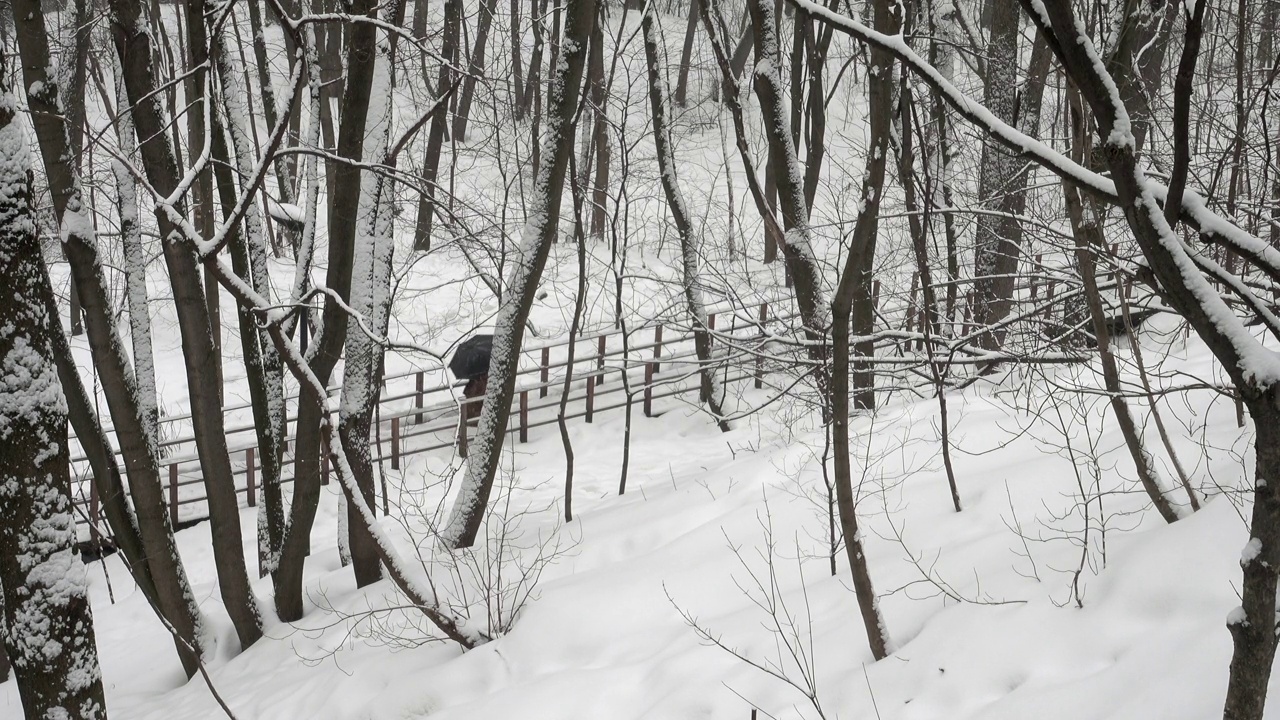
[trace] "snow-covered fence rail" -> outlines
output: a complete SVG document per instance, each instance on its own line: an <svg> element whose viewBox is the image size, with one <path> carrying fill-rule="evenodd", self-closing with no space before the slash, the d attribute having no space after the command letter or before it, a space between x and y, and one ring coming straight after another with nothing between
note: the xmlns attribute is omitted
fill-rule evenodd
<svg viewBox="0 0 1280 720"><path fill-rule="evenodd" d="M653 414L655 401L699 392L692 328L669 320L629 329L625 352L620 329L578 336L566 419L593 422L595 414L625 407L638 400L646 416ZM461 399L442 367L391 373L384 378L372 431L373 461L386 469L400 470L406 457L450 448L467 453L467 426L459 422L464 405L483 403L484 397ZM725 385L752 379L756 388L763 386L770 356L785 362L785 355L763 349L766 339L792 337L795 312L775 312L768 301L752 307L724 304L709 308L709 325L720 349L715 359ZM569 340L525 346L507 432L527 443L530 430L555 423L567 361ZM188 413L162 417L160 451L171 521L180 527L207 518L206 496ZM880 296L878 280L875 295L880 324L901 331L878 341L877 354L883 367L926 364L925 335L919 330L925 314L919 302L918 280L906 296ZM261 467L254 425L246 420L249 403L225 405L227 439L236 493L248 507L257 505ZM102 526L99 499L90 480L88 461L74 443L70 474L82 539L96 542ZM1043 319L1052 319L1057 280L1048 272L1020 289L1021 300ZM292 483L292 442L287 439L281 482ZM952 323L952 339L972 332L964 298L965 320ZM288 427L296 421L297 396L287 398L286 438L293 437ZM331 418L336 421L338 387L332 387L329 399ZM323 479L327 485L330 470L327 456L323 463ZM382 505L389 505L383 489Z"/></svg>
<svg viewBox="0 0 1280 720"><path fill-rule="evenodd" d="M637 403L647 415L653 414L655 401L698 392L697 364L691 327L673 322L657 322L629 330L624 352L621 330L614 329L578 337L567 419L593 422L595 414ZM416 369L385 376L373 429L374 462L393 470L400 470L406 457L451 448L465 454L467 445L467 426L459 422L463 405L484 402L484 397L463 400L455 392L461 383L448 381L442 369ZM525 347L508 432L527 443L530 430L555 423L567 361L568 339ZM207 519L206 495L188 413L162 417L161 465L167 490L171 522L180 527ZM792 312L775 313L767 302L748 309L728 305L712 308L708 323L725 347L764 341L766 325L781 329L796 318ZM236 493L248 507L257 505L261 466L253 423L227 421L226 432ZM82 540L97 544L103 525L98 496L83 452L74 452L70 460L73 493L78 509ZM725 349L715 357L725 383L753 380L758 388L762 385L765 366L761 357ZM293 444L287 439L281 482L292 483ZM224 408L229 418L243 417L250 405L231 403ZM287 424L296 422L297 396L288 399ZM330 388L330 414L336 422L338 387ZM329 482L328 457L323 462L323 480ZM389 504L384 489L381 504Z"/></svg>

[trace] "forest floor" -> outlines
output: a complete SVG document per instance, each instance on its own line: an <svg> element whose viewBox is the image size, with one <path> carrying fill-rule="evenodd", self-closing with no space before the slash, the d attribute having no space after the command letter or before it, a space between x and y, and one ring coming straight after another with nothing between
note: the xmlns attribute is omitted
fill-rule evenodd
<svg viewBox="0 0 1280 720"><path fill-rule="evenodd" d="M1249 475L1251 430L1237 428L1232 403L1204 390L1161 406L1182 459L1208 500L1203 510L1171 526L1163 523L1136 486L1120 435L1099 396L1064 392L1064 387L1098 387L1088 368L1063 368L1042 376L1013 373L997 392L985 385L950 394L955 472L964 511L953 511L940 456L937 400L896 396L852 427L864 541L894 650L888 659L872 663L842 553L832 576L821 462L824 435L813 414L797 403L774 404L722 435L704 413L671 399L654 419L635 413L627 493L617 493L625 423L619 411L570 428L576 456L573 522L563 522L564 455L558 433L548 427L507 452L501 524L509 541L503 567L508 582L521 571L538 575L534 586L502 586L505 599L530 591L508 632L470 653L428 638L418 617L395 609L398 599L387 581L356 591L351 571L338 563L338 487L328 486L314 530L307 579L309 613L295 626L269 620L265 638L241 653L217 593L207 523L179 532L180 551L218 647L209 665L212 681L238 718L408 719L748 718L753 705L777 718L821 718L805 691L810 687L826 718L1204 719L1220 712L1231 646L1224 619L1237 602L1238 558L1247 538L1238 491ZM97 634L112 717L135 720L222 717L202 680L185 681L166 635L114 556L89 568ZM444 455L430 455L386 474L402 509L383 521L414 551L405 528L414 528L424 557L433 557L419 525L448 499L439 479L457 465ZM1168 354L1166 369L1211 375L1210 356L1164 315L1143 329L1148 355ZM0 684L0 716L17 712L16 687ZM243 511L246 557L255 557L254 510ZM271 585L264 579L254 587L269 618ZM450 583L437 558L428 568L443 586ZM1152 427L1147 439L1157 457L1166 457Z"/></svg>
<svg viewBox="0 0 1280 720"><path fill-rule="evenodd" d="M1238 601L1239 558L1248 538L1245 498L1252 472L1252 427L1238 427L1232 401L1207 388L1170 394L1159 405L1180 458L1206 502L1202 510L1169 526L1149 507L1104 397L1097 365L1012 369L948 396L954 471L963 510L954 511L942 460L938 401L927 395L887 393L877 414L856 418L850 429L864 545L892 645L889 658L872 662L841 548L832 567L822 425L814 409L793 398L768 405L722 434L704 413L680 399L661 401L657 418L634 413L626 494L619 493L626 424L620 411L569 427L575 458L574 519L563 521L565 455L557 430L543 427L504 455L500 499L488 522L489 550L450 562L423 530L450 502L447 480L461 465L448 453L417 455L398 472L383 467L395 503L384 523L437 584L481 624L511 620L510 629L472 652L435 640L385 581L360 590L339 560L340 507L337 484L326 486L313 532L307 576L308 613L295 625L274 620L269 579L254 583L267 622L266 637L242 652L218 594L207 522L177 533L180 552L213 639L209 678L239 720L669 720L766 718L848 720L1201 720L1221 715L1231 648L1225 620ZM168 636L115 556L89 566L95 626L112 719L187 720L224 717L203 680L186 681ZM391 336L446 353L456 339L489 323L498 303L474 277L477 265L493 277L503 273L478 251L470 262L454 251L398 260ZM738 198L722 208L722 172L733 175L714 114L690 112L679 150L687 191L707 237L734 237L732 207L738 205L739 237L759 237L737 174ZM665 238L658 193L636 193L631 224L614 227L612 241L633 239L625 305L632 318L653 318L676 307L674 240ZM1202 343L1185 338L1173 315L1160 315L1142 327L1143 352L1169 385L1213 380L1221 373ZM186 410L180 346L165 276L150 277L159 392L169 415ZM578 267L571 242L554 249L532 317L542 339L568 331ZM748 296L781 286L781 266L736 265L708 241L707 283ZM498 217L483 203L508 204L486 156L477 151L460 159L457 195L477 204L476 217ZM859 93L841 93L832 107L831 155L861 167ZM612 319L610 243L592 243L587 329L601 329ZM232 305L223 298L227 403L247 400ZM644 129L643 61L623 63L614 106ZM823 186L814 216L822 227L837 228L856 185ZM1173 471L1145 404L1133 402L1149 448L1169 480ZM906 274L884 288L906 288L908 244L884 241L877 260ZM518 223L504 214L476 235L477 246L501 247ZM0 683L0 720L19 716L16 683ZM839 233L832 228L817 239L826 266L838 268ZM256 558L256 510L244 509L245 558ZM388 357L387 373L438 366L419 357ZM735 388L738 409L765 403L768 393ZM276 287L288 287L292 272L283 262L271 270ZM88 379L93 364L81 339L76 354ZM633 173L654 175L652 164L636 163ZM1280 720L1280 699L1267 714Z"/></svg>

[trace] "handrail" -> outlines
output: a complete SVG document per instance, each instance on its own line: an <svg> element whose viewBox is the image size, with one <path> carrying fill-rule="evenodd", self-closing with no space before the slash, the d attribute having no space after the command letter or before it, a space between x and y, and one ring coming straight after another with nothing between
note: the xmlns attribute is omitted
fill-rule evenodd
<svg viewBox="0 0 1280 720"><path fill-rule="evenodd" d="M696 353L689 344L695 333L686 325L655 322L627 330L630 337L652 330L654 338L623 347L616 343L610 346L606 339L623 334L618 328L574 338L571 342L603 344L604 352L580 353L573 359L574 373L568 401L586 408L568 413L566 419L586 418L589 423L595 413L622 407L642 395L646 414L652 411L652 401L698 390L678 384L655 392L659 381L671 383L674 375L690 376L688 370L655 372L660 366L685 368ZM465 447L466 435L455 414L446 422L435 422L441 413L484 401L484 397L423 402L428 395L456 389L458 382L428 386L423 382L429 370L422 369L386 375L378 400L378 421L373 431L391 430L388 438L370 441L376 445L374 462L390 462L398 470L401 458L452 446ZM569 347L568 338L526 347L522 354L534 361L519 368L507 434L518 434L521 443L527 441L528 430L556 422L556 418L529 418L558 409L560 399L529 403L529 395L536 392L539 400L563 384L563 371L569 364L567 357L551 360L553 350ZM204 484L199 474L197 452L161 457L161 465L167 469L167 488L171 520L177 525L205 519L198 510L194 516L184 510L207 499L200 490L183 491ZM229 444L235 490L251 506L256 504L255 474L258 470L256 437L251 436ZM100 510L96 489L87 470L72 473L73 487L80 485L75 502L85 507L91 539L99 540ZM625 402L595 406L595 399L623 391L622 373L632 376L632 397ZM160 442L162 450L195 443L193 432ZM450 431L448 442L432 441L420 447L406 447L408 441ZM769 315L767 301L761 305L767 323L794 320L794 312ZM736 382L753 374L730 372L734 359L725 357L725 382ZM742 328L741 342L763 335L756 331L759 315ZM254 432L254 424L237 423L224 431L230 437ZM282 464L282 483L292 482L292 461L288 456ZM88 460L82 454L70 459L71 465L83 467ZM165 418L162 422L178 423L191 417L187 414ZM723 316L727 309L716 307L708 324L715 325L715 315ZM245 404L226 408L227 414L251 407ZM328 481L329 463L327 457L323 464L324 482ZM297 412L286 413L286 423L296 422ZM740 306L728 305L727 310L737 318ZM332 402L340 387L333 387L326 398ZM297 396L286 398L286 405L297 405ZM721 337L732 329L716 328ZM412 389L399 389L412 379ZM390 452L383 451L382 443L390 443ZM666 327L677 331L663 336Z"/></svg>

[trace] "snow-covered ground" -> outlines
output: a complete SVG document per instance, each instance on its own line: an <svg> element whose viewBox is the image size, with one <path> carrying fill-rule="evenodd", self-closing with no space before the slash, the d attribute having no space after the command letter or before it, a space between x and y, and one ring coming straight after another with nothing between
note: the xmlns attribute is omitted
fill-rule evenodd
<svg viewBox="0 0 1280 720"><path fill-rule="evenodd" d="M749 719L753 705L774 718L1189 720L1220 715L1231 647L1224 619L1238 603L1239 557L1248 537L1241 492L1252 475L1252 430L1238 427L1232 402L1206 389L1172 395L1160 404L1180 457L1208 501L1203 510L1171 526L1149 509L1103 396L1094 393L1102 384L1094 369L1062 367L1043 376L1017 368L1006 378L949 395L956 479L965 509L954 512L941 462L937 400L900 393L851 427L864 544L893 645L891 657L872 663L841 549L832 575L822 455L825 437L815 413L791 400L773 404L721 434L707 416L677 399L660 403L661 417L634 415L627 493L618 495L625 421L619 411L570 427L576 458L573 521L563 522L564 454L556 430L543 427L504 458L506 550L504 602L531 590L508 631L470 653L429 638L386 581L358 591L338 557L339 507L336 485L325 488L307 569L309 613L296 626L269 620L265 638L242 653L217 591L207 523L178 533L179 549L217 645L208 673L237 719L512 720ZM398 255L390 337L444 354L457 339L491 322L499 301L474 276L473 265L496 277L500 261L477 250L519 233L525 184L493 162L494 147L528 150L509 138L494 137L460 150L456 178L460 213L473 220L469 258L459 245L424 256ZM88 567L98 641L112 718L168 720L224 717L201 678L186 682L171 643L115 556ZM756 298L782 293L782 272L724 252L727 237L758 258L760 234L722 124L707 104L695 104L678 119L677 151L690 204L709 242L704 265L709 287ZM659 196L636 192L616 233L631 243L623 309L632 318L652 318L677 306L674 257ZM470 571L458 583L424 533L415 504L432 513L449 500L441 481L459 467L448 455L432 453L386 473L397 509L384 521L412 554L416 545L448 597L466 587L472 612L483 612ZM149 280L160 393L169 415L186 411L180 346L164 270L154 262ZM633 183L656 187L646 121L643 68L633 44L615 87L613 111L636 149ZM1215 376L1210 354L1162 315L1143 328L1147 359L1172 383ZM573 307L577 265L572 243L555 247L531 321L543 339L565 333ZM840 92L832 106L828 161L849 179L862 171L860 92ZM821 262L838 268L841 228L856 203L857 184L836 179L822 185L814 213ZM611 242L590 243L587 328L604 328L613 320ZM907 242L892 240L901 217L887 224L879 254L886 296L907 293ZM248 400L232 305L225 297L222 312L228 404ZM423 353L390 356L387 372L438 366ZM0 684L0 720L20 715L15 683ZM256 557L253 510L244 510L245 556ZM293 268L283 260L271 267L276 288L288 287ZM1167 456L1149 420L1145 438L1160 464ZM532 587L510 584L522 569L541 573ZM683 19L667 18L668 42L675 47ZM270 619L270 581L254 587ZM77 357L91 382L88 349L77 339ZM767 397L743 389L740 408ZM972 161L980 146L971 143L956 162ZM54 267L55 284L65 288L65 267ZM730 206L725 176L732 174L736 195Z"/></svg>
<svg viewBox="0 0 1280 720"><path fill-rule="evenodd" d="M1220 712L1231 645L1223 620L1237 603L1238 562L1248 532L1231 494L1248 477L1250 430L1236 428L1233 406L1203 391L1164 407L1181 456L1210 500L1200 513L1166 526L1134 485L1122 442L1100 398L1048 391L1044 381L1030 379L1021 394L978 388L950 396L963 512L953 512L939 456L936 401L893 399L877 416L854 423L863 535L893 644L891 657L872 663L842 554L831 577L820 464L824 436L798 407L775 406L723 436L705 416L673 400L659 418L636 417L627 493L618 495L623 416L612 412L571 430L577 456L574 521L561 521L564 466L559 437L548 428L515 448L504 467L517 479L505 511L525 559L506 568L526 567L537 549L557 548L509 632L466 654L451 644L427 641L412 613L367 613L397 603L388 582L360 590L338 560L336 487L326 494L314 532L307 587L314 607L298 625L271 623L263 640L241 654L216 592L207 524L179 533L182 556L218 642L210 677L238 718L523 718L749 718L752 705L778 718L815 718L819 713L802 692L809 676L826 718L1122 718L1126 720L1205 718ZM108 699L114 718L218 718L222 716L201 679L185 682L166 635L114 557L89 569ZM435 499L446 459L437 454L388 474L392 485ZM1179 369L1204 373L1211 365L1202 346L1148 332L1149 354L1167 348ZM0 715L17 716L16 687L0 685ZM1096 385L1092 375L1059 369L1054 382ZM270 581L259 581L255 591L269 608ZM790 680L800 689L748 664L747 659ZM708 634L746 659L708 643ZM766 607L779 608L780 631Z"/></svg>

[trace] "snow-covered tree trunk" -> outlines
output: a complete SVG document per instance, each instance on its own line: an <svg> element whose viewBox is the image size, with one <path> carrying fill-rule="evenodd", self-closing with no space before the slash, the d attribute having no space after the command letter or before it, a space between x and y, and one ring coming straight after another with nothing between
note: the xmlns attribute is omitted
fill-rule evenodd
<svg viewBox="0 0 1280 720"><path fill-rule="evenodd" d="M241 346L249 388L261 469L262 505L257 525L260 567L269 574L277 565L284 531L284 520L280 481L286 419L282 366L274 345L248 309L240 306L238 312ZM222 104L240 178L252 177L254 166L252 137L246 123L250 116L246 100L248 89L242 83L242 68L230 50L236 40L228 23L214 40L213 56L221 84ZM269 284L267 242L260 209L255 201L244 212L243 235L236 233L228 243L234 270L264 297L271 297ZM219 186L225 213L231 212L236 194L228 179L229 168L219 167Z"/></svg>
<svg viewBox="0 0 1280 720"><path fill-rule="evenodd" d="M441 539L451 547L470 547L479 531L502 453L523 339L523 330L557 230L566 171L573 152L574 126L592 27L595 21L596 0L568 0L566 7L567 19L560 63L553 64L543 147L526 226L514 262L503 305L497 314L489 375L488 398L484 405L463 481Z"/></svg>
<svg viewBox="0 0 1280 720"><path fill-rule="evenodd" d="M779 199L788 228L785 250L795 283L798 303L810 335L831 329L831 366L827 366L827 349L824 341L813 359L821 363L816 382L832 425L838 507L860 613L874 658L886 657L890 641L874 592L858 525L848 443L850 327L868 336L872 318L871 279L892 112L893 60L887 53L873 54L869 93L869 115L871 142L867 155L862 202L847 258L828 311L805 313L805 285L815 286L807 292L819 302L825 300L816 261L810 248L808 214L804 196L803 178L790 133L780 86L780 52L774 17L774 4L769 0L752 0L748 3L757 40L755 86L775 165L784 169L779 175ZM891 33L898 27L887 0L873 2L876 26ZM859 387L862 407L874 407L869 369ZM872 343L859 343L854 346L862 355L874 352Z"/></svg>
<svg viewBox="0 0 1280 720"><path fill-rule="evenodd" d="M341 442L360 492L371 514L376 514L374 472L369 437L382 383L385 347L370 334L383 338L388 330L392 300L390 293L394 240L392 232L393 189L384 173L368 173L362 178L359 205L360 218L356 236L352 273L351 307L360 316L362 325L348 334L339 422ZM364 153L365 157L383 158L383 163L394 167L395 159L389 157L393 116L392 98L396 85L395 65L398 42L394 36L379 44L379 57L373 77L372 95L381 100L370 113ZM383 577L374 540L356 515L355 503L348 502L345 510L349 549L358 588L379 581ZM392 22L399 25L403 20L405 1L397 0ZM437 117L444 116L444 105L437 105Z"/></svg>
<svg viewBox="0 0 1280 720"><path fill-rule="evenodd" d="M23 61L23 79L28 91L28 103L61 231L62 243L83 308L90 347L125 465L145 559L156 589L157 607L177 634L175 643L188 677L197 671L197 655L203 648L202 620L174 542L165 494L161 482L155 424L148 421L147 397L154 397L154 387L144 387L147 378L135 376L117 329L92 223L85 209L78 175L74 170L68 130L62 120L61 101L55 73L50 72L49 40L38 0L15 0L14 5L18 42ZM70 391L72 411L76 410L81 394ZM83 421L86 431L82 438L92 445L94 435ZM117 505L110 512L123 521L123 509ZM71 365L69 353L59 355L65 364ZM63 374L69 381L73 367L65 367ZM114 494L103 496L106 501L115 505Z"/></svg>
<svg viewBox="0 0 1280 720"><path fill-rule="evenodd" d="M54 363L50 335L62 329L43 301L42 252L30 205L31 190L30 161L22 128L14 121L18 104L6 88L0 96L0 315L6 319L0 330L0 601L3 605L3 636L27 719L77 718L107 718L84 567L74 552L75 524L71 503L67 435L67 412Z"/></svg>
<svg viewBox="0 0 1280 720"><path fill-rule="evenodd" d="M157 206L157 220L178 317L195 440L208 497L215 559L221 594L243 647L248 647L261 636L261 616L247 579L237 505L221 406L221 382L211 317L208 312L200 268L195 254L184 243L182 233L166 210ZM168 122L154 93L157 87L151 62L150 40L138 0L114 0L111 4L116 43L140 145L143 166L151 183L164 197L174 192L182 178L166 132ZM194 17L203 17L203 3L193 0ZM203 23L199 32L189 36L203 38ZM215 142L222 130L209 133ZM181 202L174 209L181 213Z"/></svg>
<svg viewBox="0 0 1280 720"><path fill-rule="evenodd" d="M296 436L293 506L276 577L276 609L282 620L299 620L303 613L302 583L304 561L310 550L309 539L320 497L321 465L321 434L329 431L330 422L325 394L313 395L305 393L299 402ZM310 371L326 386L345 344L349 317L340 304L350 301L353 256L359 218L358 202L363 173L360 167L338 162L332 169L333 194L329 209L328 232L328 263L325 286L338 297L326 294L321 324L309 356ZM377 28L370 23L352 23L347 34L347 66L336 152L340 157L362 161L377 53ZM370 0L357 0L349 10L355 16L378 17L378 6ZM321 93L322 111L326 101Z"/></svg>
<svg viewBox="0 0 1280 720"><path fill-rule="evenodd" d="M642 24L649 82L649 95L655 145L663 189L672 218L680 239L683 276L682 282L687 312L693 327L695 350L701 369L701 397L723 432L730 429L723 417L724 388L717 378L711 355L711 338L707 327L708 319L702 296L699 267L700 248L680 186L672 145L665 74L667 60L661 26L654 2L648 2L645 7Z"/></svg>

